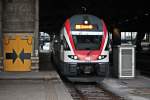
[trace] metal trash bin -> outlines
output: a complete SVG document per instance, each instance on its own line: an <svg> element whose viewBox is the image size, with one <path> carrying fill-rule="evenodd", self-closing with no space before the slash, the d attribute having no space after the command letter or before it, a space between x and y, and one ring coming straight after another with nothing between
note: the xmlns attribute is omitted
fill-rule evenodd
<svg viewBox="0 0 150 100"><path fill-rule="evenodd" d="M115 76L122 79L127 78L134 78L135 76L135 45L131 45L127 44L129 45L120 45L113 47L113 71Z"/></svg>

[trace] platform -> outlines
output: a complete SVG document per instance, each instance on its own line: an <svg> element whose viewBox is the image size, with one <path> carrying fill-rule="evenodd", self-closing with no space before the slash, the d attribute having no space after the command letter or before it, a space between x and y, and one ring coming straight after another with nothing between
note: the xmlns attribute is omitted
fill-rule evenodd
<svg viewBox="0 0 150 100"><path fill-rule="evenodd" d="M107 78L102 81L102 82L99 81L98 83L102 86L107 90L111 92L112 92L117 95L125 98L125 100L150 100L150 78L149 78L142 76L137 76L136 78L132 79L121 79Z"/></svg>
<svg viewBox="0 0 150 100"><path fill-rule="evenodd" d="M45 79L49 80L56 79L60 79L60 78L57 72L53 70L49 71L45 71L39 72L0 72L0 77L1 81L3 79L7 80L5 79L22 79L26 80L39 79Z"/></svg>
<svg viewBox="0 0 150 100"><path fill-rule="evenodd" d="M4 72L0 72L0 99L3 100L39 100L73 100L70 94L65 86L59 76L55 71L50 71L52 72L32 72L16 73Z"/></svg>

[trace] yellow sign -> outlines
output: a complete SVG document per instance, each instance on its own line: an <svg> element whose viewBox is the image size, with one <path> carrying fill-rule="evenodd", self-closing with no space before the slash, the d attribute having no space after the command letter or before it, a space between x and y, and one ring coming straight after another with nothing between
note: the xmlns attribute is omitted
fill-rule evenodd
<svg viewBox="0 0 150 100"><path fill-rule="evenodd" d="M32 45L32 37L31 35L19 34L4 34L4 42L3 40L4 46L4 70L7 71L31 71L31 61Z"/></svg>

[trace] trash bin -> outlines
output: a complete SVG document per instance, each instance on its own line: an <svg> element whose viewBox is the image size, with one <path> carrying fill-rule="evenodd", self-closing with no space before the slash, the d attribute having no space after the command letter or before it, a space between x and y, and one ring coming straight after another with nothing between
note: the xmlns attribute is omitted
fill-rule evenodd
<svg viewBox="0 0 150 100"><path fill-rule="evenodd" d="M120 45L113 47L113 71L115 76L117 76L117 77L122 79L123 78L134 78L135 76L135 45L131 45L127 44L129 45L125 44L127 45Z"/></svg>

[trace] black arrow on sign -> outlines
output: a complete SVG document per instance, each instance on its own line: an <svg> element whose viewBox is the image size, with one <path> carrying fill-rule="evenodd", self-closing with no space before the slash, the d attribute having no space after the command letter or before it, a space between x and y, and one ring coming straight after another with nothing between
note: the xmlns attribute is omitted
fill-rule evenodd
<svg viewBox="0 0 150 100"><path fill-rule="evenodd" d="M27 59L31 59L31 53L24 53L24 49L23 49L20 54L19 57L24 64L24 60Z"/></svg>
<svg viewBox="0 0 150 100"><path fill-rule="evenodd" d="M13 53L6 53L6 59L13 60L13 64L15 62L17 58L17 54L15 50L13 48Z"/></svg>

